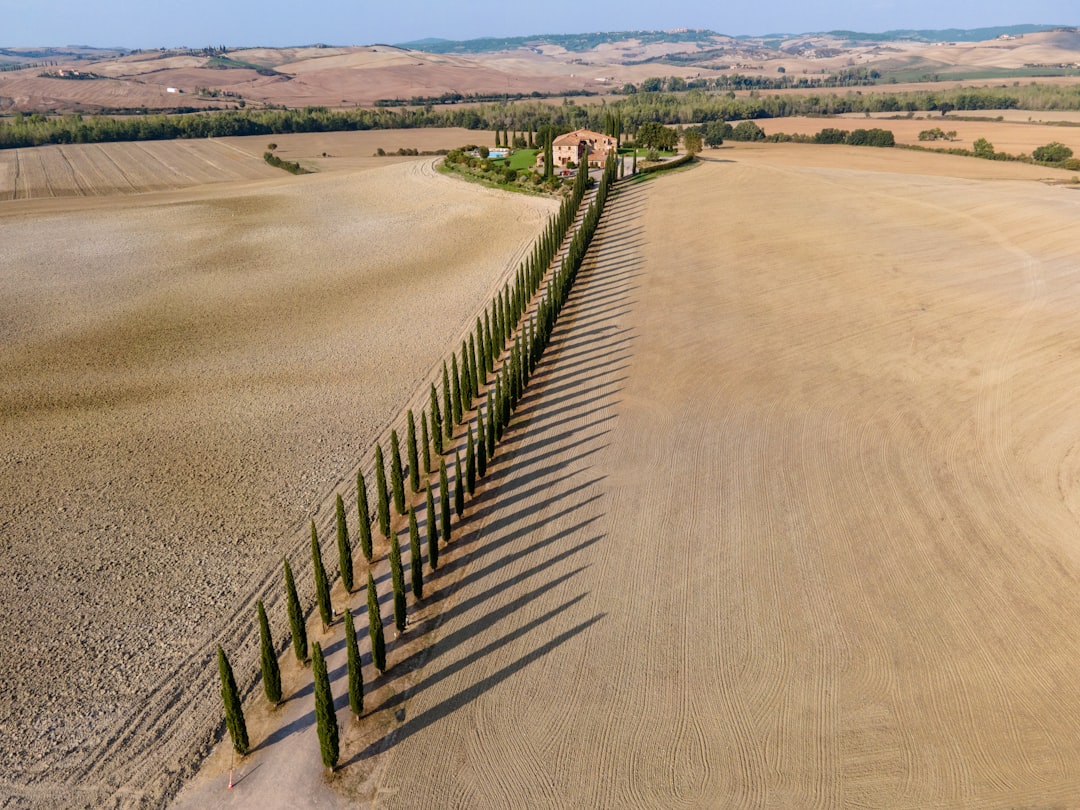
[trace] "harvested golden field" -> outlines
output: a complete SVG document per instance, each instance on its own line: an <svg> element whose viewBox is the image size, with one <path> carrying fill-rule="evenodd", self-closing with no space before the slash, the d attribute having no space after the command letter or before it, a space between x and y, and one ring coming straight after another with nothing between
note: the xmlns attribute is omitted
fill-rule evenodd
<svg viewBox="0 0 1080 810"><path fill-rule="evenodd" d="M437 175L429 158L377 169L294 177L273 169L273 179L135 197L16 201L0 203L0 470L5 577L0 580L0 602L9 607L0 624L7 651L0 672L0 806L159 805L207 745L221 717L213 654L218 642L234 653L239 678L250 682L258 652L237 642L251 637L256 595L279 601L283 554L304 571L310 518L327 534L335 492L347 493L359 463L426 382L555 207L550 200L503 194ZM310 575L297 578L305 594L311 593ZM181 157L191 143L172 144Z"/></svg>
<svg viewBox="0 0 1080 810"><path fill-rule="evenodd" d="M959 120L952 116L922 114L913 118L889 118L848 115L831 118L803 117L789 117L756 121L767 134L778 133L813 135L827 127L848 130L859 128L880 128L892 131L898 143L924 146L931 149L962 148L972 150L974 141L983 138L991 142L996 151L1015 155L1030 154L1036 148L1056 141L1071 147L1076 155L1080 155L1080 126L1062 126L1013 120L997 121L992 119L975 121ZM919 141L919 132L935 128L957 132L954 140ZM1013 111L1015 116L1067 116L1065 113L1041 113Z"/></svg>
<svg viewBox="0 0 1080 810"><path fill-rule="evenodd" d="M378 147L391 154L401 148L431 151L455 148L468 143L493 143L493 133L451 128L429 129L272 135L210 139L61 145L22 149L0 150L0 201L63 197L107 196L177 189L210 184L281 178L284 171L266 164L262 156L271 143L279 145L276 154L284 160L298 161L311 172L374 168L415 158L392 156L373 158Z"/></svg>
<svg viewBox="0 0 1080 810"><path fill-rule="evenodd" d="M1003 180L995 163L885 150L742 145L694 169L625 186L615 198L550 349L461 544L469 565L416 682L394 698L398 726L351 760L383 757L374 796L379 807L942 807L1065 806L1076 800L1080 766L1077 617L1080 613L1080 425L1073 415L1080 392L1080 250L1075 239L1080 193L1015 177ZM274 776L253 768L246 778L254 786Z"/></svg>

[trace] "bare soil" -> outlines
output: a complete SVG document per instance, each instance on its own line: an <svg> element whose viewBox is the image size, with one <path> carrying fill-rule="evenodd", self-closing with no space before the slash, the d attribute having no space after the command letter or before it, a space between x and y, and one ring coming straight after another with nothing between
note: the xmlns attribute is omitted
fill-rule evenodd
<svg viewBox="0 0 1080 810"><path fill-rule="evenodd" d="M295 161L311 172L371 169L416 158L394 155L400 148L428 152L456 148L471 143L493 145L493 133L455 128L428 128L424 129L292 134L211 139L47 146L28 149L0 150L0 201L69 197L97 197L180 189L205 185L282 178L283 170L268 165L262 157L271 145L276 145L275 154L284 160ZM374 156L380 148L389 154L383 157Z"/></svg>
<svg viewBox="0 0 1080 810"><path fill-rule="evenodd" d="M696 168L626 186L616 197L598 239L595 263L585 272L465 540L473 561L414 686L392 703L400 710L396 729L349 757L386 757L371 799L381 807L935 806L942 807L1066 806L1075 799L1080 748L1074 727L1080 700L1075 677L1080 565L1080 430L1072 416L1080 391L1077 335L1080 193L1000 173L992 162L885 150L743 145Z"/></svg>
<svg viewBox="0 0 1080 810"><path fill-rule="evenodd" d="M12 201L0 204L0 467L3 551L0 632L7 648L0 674L0 806L158 805L209 746L221 719L213 655L217 642L229 649L244 689L253 682L258 646L251 643L256 596L280 603L282 555L303 571L310 518L331 538L333 493L347 493L375 440L428 378L541 228L554 202L482 189L440 176L429 158L379 168L237 182L172 192L109 198ZM179 165L192 144L176 143L172 154ZM284 638L284 612L273 612L278 638ZM310 577L300 576L300 588L310 594Z"/></svg>

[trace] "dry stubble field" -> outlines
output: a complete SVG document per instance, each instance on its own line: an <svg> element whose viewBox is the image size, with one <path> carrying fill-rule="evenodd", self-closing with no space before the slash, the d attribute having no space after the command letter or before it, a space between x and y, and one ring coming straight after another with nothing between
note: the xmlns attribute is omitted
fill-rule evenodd
<svg viewBox="0 0 1080 810"><path fill-rule="evenodd" d="M326 505L336 489L345 493L376 438L428 378L555 207L551 201L481 189L436 174L430 158L377 169L296 177L276 171L271 179L161 194L79 200L19 200L0 204L0 503L5 576L0 579L0 634L7 650L0 674L0 806L95 805L108 801L157 803L189 766L221 719L212 654L219 640L232 650L254 627L253 594L263 590L280 597L280 560L288 552L303 569L307 521L316 514L326 533ZM247 680L255 670L257 642L235 653L237 669ZM179 161L190 144L177 143L173 157Z"/></svg>
<svg viewBox="0 0 1080 810"><path fill-rule="evenodd" d="M1074 675L1080 655L1080 424L1080 336L1077 332L1080 193L1035 182L1047 170L953 158L884 150L763 145L737 148L692 170L624 187L605 215L595 261L584 273L560 328L463 544L477 557L391 737L377 801L379 807L561 807L1067 807L1080 793L1080 689Z"/></svg>

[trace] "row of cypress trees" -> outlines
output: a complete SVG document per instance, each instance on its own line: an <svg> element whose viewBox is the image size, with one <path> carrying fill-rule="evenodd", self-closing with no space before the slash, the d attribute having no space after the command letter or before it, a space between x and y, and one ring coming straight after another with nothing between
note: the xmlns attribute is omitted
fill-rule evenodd
<svg viewBox="0 0 1080 810"><path fill-rule="evenodd" d="M453 509L459 521L464 517L466 495L473 497L479 480L484 478L498 443L544 351L600 219L617 168L616 160L608 159L597 193L556 270L548 274L584 199L589 181L587 171L579 172L577 182L515 275L476 319L476 327L442 369L442 408L434 382L429 389L429 409L421 411L419 443L413 410L407 411L406 468L396 430L390 435L390 479L388 484L382 447L376 442L375 461L377 524L389 547L395 628L399 634L406 631L406 589L399 541L391 523L390 500L398 515L407 515L410 552L410 587L415 600L423 599L422 551L415 506L408 504L403 486L407 474L411 493L424 492L428 562L432 572L438 568L439 540L451 541L451 498L446 453L455 436L455 427L465 425L465 463L455 447ZM323 764L333 770L339 758L339 734L322 647L315 641L311 654L317 721ZM249 745L242 709L229 661L219 645L218 660L227 727L236 752L245 754ZM261 653L261 671L266 699L275 706L282 700L280 668L262 600L257 603ZM306 626L290 563L283 559L287 611L294 654L301 664L309 660ZM364 684L352 612L344 610L350 709L358 718L363 710ZM382 673L386 668L386 646L376 586L369 567L366 583L369 633L373 665ZM314 521L311 522L311 548L316 600L324 630L334 622L330 588ZM344 589L351 594L354 587L353 559L343 498L338 494L335 505L339 570ZM367 562L373 562L372 526L365 475L357 471L357 542ZM433 458L438 458L439 521L432 490ZM468 416L477 400L475 426ZM535 312L525 316L539 292Z"/></svg>

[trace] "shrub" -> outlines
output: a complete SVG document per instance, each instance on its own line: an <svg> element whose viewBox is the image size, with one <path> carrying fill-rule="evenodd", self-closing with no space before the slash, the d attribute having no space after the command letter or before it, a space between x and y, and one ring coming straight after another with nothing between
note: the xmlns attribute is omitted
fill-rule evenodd
<svg viewBox="0 0 1080 810"><path fill-rule="evenodd" d="M1054 142L1037 148L1032 152L1032 157L1037 161L1051 163L1059 163L1073 157L1073 153L1072 149L1058 142Z"/></svg>
<svg viewBox="0 0 1080 810"><path fill-rule="evenodd" d="M744 142L763 141L765 138L765 133L754 121L746 120L738 123L733 129L729 137L730 140Z"/></svg>

